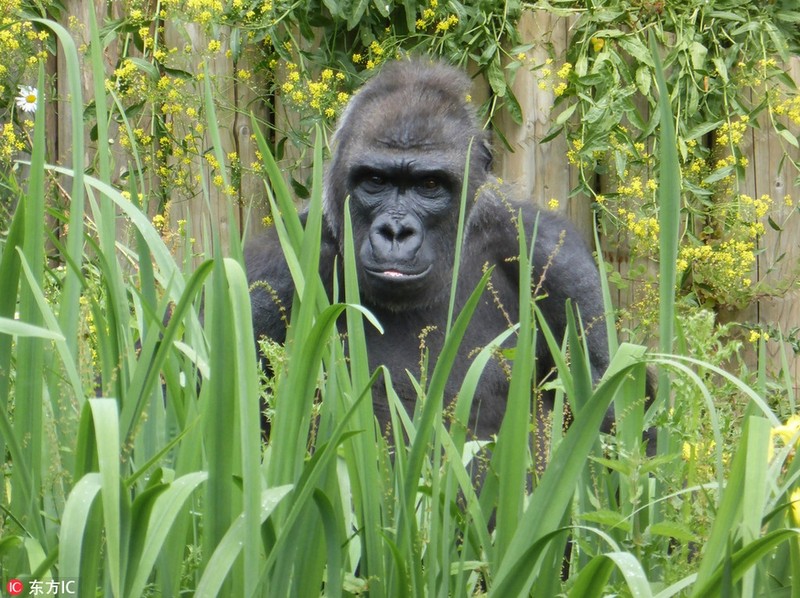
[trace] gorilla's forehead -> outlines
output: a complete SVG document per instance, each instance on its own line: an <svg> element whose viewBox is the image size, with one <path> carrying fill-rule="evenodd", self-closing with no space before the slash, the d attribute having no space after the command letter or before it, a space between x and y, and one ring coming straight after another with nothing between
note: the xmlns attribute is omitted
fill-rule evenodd
<svg viewBox="0 0 800 598"><path fill-rule="evenodd" d="M438 118L412 111L402 110L403 115L393 114L381 114L382 118L369 121L355 138L351 155L360 156L368 155L407 161L434 161L463 167L468 140L464 140L463 126L459 127L453 120Z"/></svg>

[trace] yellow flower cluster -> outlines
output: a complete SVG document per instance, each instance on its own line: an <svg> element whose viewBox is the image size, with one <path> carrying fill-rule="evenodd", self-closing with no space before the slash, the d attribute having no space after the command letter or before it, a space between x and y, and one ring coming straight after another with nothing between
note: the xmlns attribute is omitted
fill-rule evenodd
<svg viewBox="0 0 800 598"><path fill-rule="evenodd" d="M168 223L165 215L161 214L157 214L152 218L152 223L155 229L161 233L163 233L167 229Z"/></svg>
<svg viewBox="0 0 800 598"><path fill-rule="evenodd" d="M110 92L117 91L122 99L129 99L133 101L140 101L146 98L148 88L147 80L145 76L132 60L125 58L114 71L114 80L106 80L105 85L106 89Z"/></svg>
<svg viewBox="0 0 800 598"><path fill-rule="evenodd" d="M572 140L572 147L567 152L567 158L569 163L576 166L580 164L580 153L584 146L583 139L577 138Z"/></svg>
<svg viewBox="0 0 800 598"><path fill-rule="evenodd" d="M751 272L756 260L755 245L752 241L730 239L712 244L708 243L697 246L684 246L680 248L677 266L679 271L684 271L691 266L695 284L706 285L714 289L713 295L717 301L735 305L743 290L751 286Z"/></svg>
<svg viewBox="0 0 800 598"><path fill-rule="evenodd" d="M185 7L187 15L190 19L204 25L208 25L219 20L223 13L225 8L224 3L220 0L187 0ZM164 2L165 7L170 4L177 4L176 0L168 1Z"/></svg>
<svg viewBox="0 0 800 598"><path fill-rule="evenodd" d="M290 61L287 65L288 72L285 81L279 88L287 99L297 110L310 110L317 114L330 119L335 118L350 98L349 94L336 87L347 79L341 71L336 73L328 67L322 71L318 80L302 78L298 66Z"/></svg>
<svg viewBox="0 0 800 598"><path fill-rule="evenodd" d="M630 185L619 185L617 190L620 195L641 199L644 197L644 189L641 178L640 176L630 177ZM626 172L623 176L627 176L627 170Z"/></svg>
<svg viewBox="0 0 800 598"><path fill-rule="evenodd" d="M684 442L682 446L682 457L685 461L696 460L700 460L712 458L716 448L716 442L712 439L711 441L694 443Z"/></svg>
<svg viewBox="0 0 800 598"><path fill-rule="evenodd" d="M447 17L447 18L442 20L437 23L436 30L437 33L442 33L446 32L457 25L459 21L459 19L456 15L452 14Z"/></svg>
<svg viewBox="0 0 800 598"><path fill-rule="evenodd" d="M723 146L729 144L735 146L740 144L748 127L749 117L745 115L736 121L731 121L724 123L717 132L717 143Z"/></svg>
<svg viewBox="0 0 800 598"><path fill-rule="evenodd" d="M7 80L12 77L16 78L22 75L29 67L33 67L48 57L45 44L49 37L47 31L36 31L31 22L18 20L14 15L18 14L22 8L22 0L0 0L0 55L3 59L0 63L0 95L6 93L10 87L14 88L15 82Z"/></svg>
<svg viewBox="0 0 800 598"><path fill-rule="evenodd" d="M384 62L391 54L391 52L387 53L387 49L374 39L367 49L367 55L365 56L360 53L354 53L352 56L352 60L354 64L364 64L367 70L372 70Z"/></svg>
<svg viewBox="0 0 800 598"><path fill-rule="evenodd" d="M621 225L633 235L636 242L637 250L644 253L648 253L657 251L659 241L660 225L656 217L645 217L639 218L636 214L621 207L618 212L621 221Z"/></svg>
<svg viewBox="0 0 800 598"><path fill-rule="evenodd" d="M423 9L420 16L415 23L415 27L417 31L424 31L428 29L436 22L435 33L444 33L455 27L459 22L458 16L454 14L441 13L439 10L439 0L430 0L429 5Z"/></svg>
<svg viewBox="0 0 800 598"><path fill-rule="evenodd" d="M22 138L16 134L13 124L9 122L4 124L0 136L0 163L9 163L15 154L25 148Z"/></svg>
<svg viewBox="0 0 800 598"><path fill-rule="evenodd" d="M537 85L541 90L546 91L550 89L553 91L554 95L559 96L563 95L567 88L567 80L573 69L573 65L568 62L564 63L554 74L552 68L553 60L548 58L545 63L540 72L540 78Z"/></svg>
<svg viewBox="0 0 800 598"><path fill-rule="evenodd" d="M764 224L760 220L764 218L768 213L773 203L772 199L769 195L764 194L759 198L755 199L745 194L740 194L739 197L740 204L738 217L741 224L746 227L751 237L755 237L764 234L765 230Z"/></svg>
<svg viewBox="0 0 800 598"><path fill-rule="evenodd" d="M790 121L796 125L800 125L800 95L795 95L781 101L773 107L773 112L775 115L787 117Z"/></svg>

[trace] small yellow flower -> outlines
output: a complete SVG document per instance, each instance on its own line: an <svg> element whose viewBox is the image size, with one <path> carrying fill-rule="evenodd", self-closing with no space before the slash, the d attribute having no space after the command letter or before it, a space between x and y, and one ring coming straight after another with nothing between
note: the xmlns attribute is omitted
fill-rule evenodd
<svg viewBox="0 0 800 598"><path fill-rule="evenodd" d="M602 38L595 37L591 38L591 43L594 51L596 52L600 52L604 46L605 42L606 41Z"/></svg>
<svg viewBox="0 0 800 598"><path fill-rule="evenodd" d="M553 211L555 211L559 209L560 204L559 200L555 198L551 198L548 203L548 208Z"/></svg>

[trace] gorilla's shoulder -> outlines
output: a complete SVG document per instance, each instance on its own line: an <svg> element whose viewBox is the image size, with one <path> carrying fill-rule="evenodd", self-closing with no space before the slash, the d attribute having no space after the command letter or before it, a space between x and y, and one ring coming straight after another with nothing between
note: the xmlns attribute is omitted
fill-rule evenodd
<svg viewBox="0 0 800 598"><path fill-rule="evenodd" d="M244 256L247 267L247 274L250 282L261 280L273 281L288 277L288 269L278 233L276 227L272 226L247 241L244 250ZM321 229L321 248L320 252L322 261L330 260L332 263L333 255L338 249L335 239L333 229L324 214ZM303 226L305 226L308 218L308 209L303 209L298 215Z"/></svg>

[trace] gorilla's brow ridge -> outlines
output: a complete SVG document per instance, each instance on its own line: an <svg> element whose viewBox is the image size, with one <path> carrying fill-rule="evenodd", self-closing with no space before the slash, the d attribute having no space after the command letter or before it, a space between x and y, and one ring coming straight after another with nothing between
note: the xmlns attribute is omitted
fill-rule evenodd
<svg viewBox="0 0 800 598"><path fill-rule="evenodd" d="M384 136L386 137L376 138L375 142L390 149L417 149L426 151L435 150L441 147L442 144L436 143L427 139L411 139L407 138L401 139L397 136Z"/></svg>

